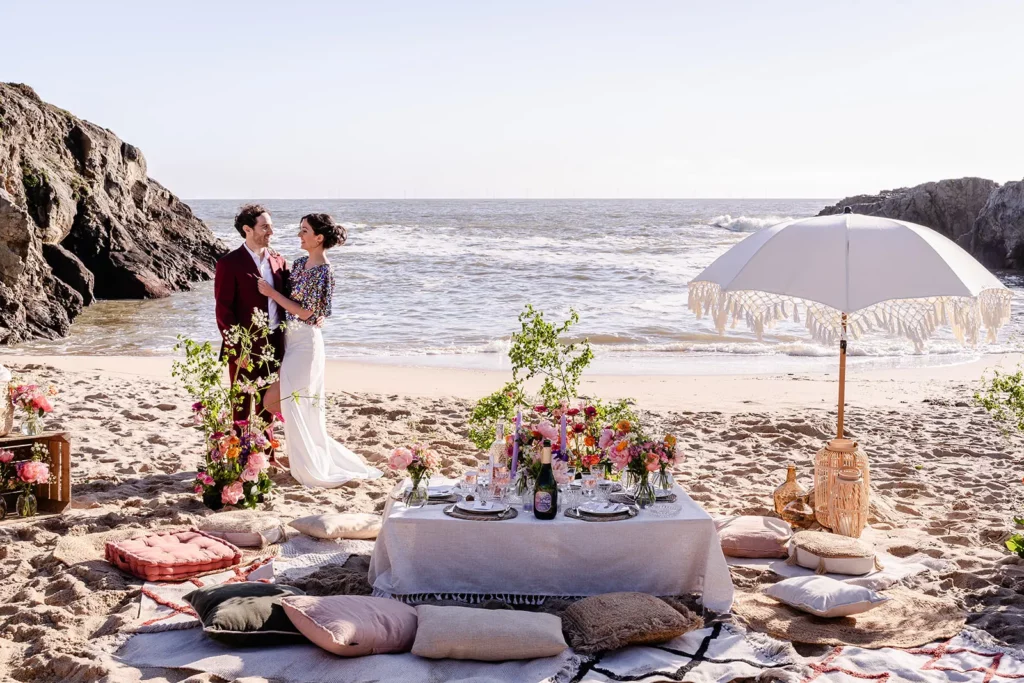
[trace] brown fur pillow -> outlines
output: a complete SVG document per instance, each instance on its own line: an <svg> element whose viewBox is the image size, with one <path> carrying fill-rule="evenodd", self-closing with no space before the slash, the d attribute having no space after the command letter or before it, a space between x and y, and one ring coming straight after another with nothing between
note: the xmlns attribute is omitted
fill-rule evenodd
<svg viewBox="0 0 1024 683"><path fill-rule="evenodd" d="M678 603L671 606L659 598L647 594L626 592L608 594L586 598L570 606L562 616L563 631L572 649L579 654L596 654L600 652L614 650L631 645L663 643L703 626L703 620Z"/></svg>

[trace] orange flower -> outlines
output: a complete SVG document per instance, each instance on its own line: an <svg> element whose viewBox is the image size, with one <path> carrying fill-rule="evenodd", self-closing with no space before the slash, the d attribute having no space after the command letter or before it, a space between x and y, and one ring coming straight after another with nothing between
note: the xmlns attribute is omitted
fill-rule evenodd
<svg viewBox="0 0 1024 683"><path fill-rule="evenodd" d="M270 443L270 447L274 449L280 449L281 445L279 441L275 439L271 439L269 443Z"/></svg>
<svg viewBox="0 0 1024 683"><path fill-rule="evenodd" d="M631 426L629 421L624 419L619 421L616 425L616 430L622 433L627 433L631 431Z"/></svg>
<svg viewBox="0 0 1024 683"><path fill-rule="evenodd" d="M586 435L584 439L585 445L589 447L595 447L596 441L592 435Z"/></svg>
<svg viewBox="0 0 1024 683"><path fill-rule="evenodd" d="M238 445L240 442L239 438L236 436L231 436L228 442L232 445Z"/></svg>
<svg viewBox="0 0 1024 683"><path fill-rule="evenodd" d="M665 441L666 445L670 448L674 448L677 443L677 438L670 434L665 437Z"/></svg>
<svg viewBox="0 0 1024 683"><path fill-rule="evenodd" d="M241 449L237 447L233 446L228 449L226 456L230 459L235 459L240 456Z"/></svg>

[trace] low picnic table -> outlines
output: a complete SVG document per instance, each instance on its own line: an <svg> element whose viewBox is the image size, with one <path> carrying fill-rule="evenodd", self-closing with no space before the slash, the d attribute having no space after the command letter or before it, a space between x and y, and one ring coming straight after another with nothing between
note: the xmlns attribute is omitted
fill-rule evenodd
<svg viewBox="0 0 1024 683"><path fill-rule="evenodd" d="M677 484L673 490L682 509L672 517L655 516L645 509L630 520L591 522L568 518L560 510L555 520L539 520L520 509L516 518L499 521L473 521L451 518L444 513L444 505L432 504L416 509L389 498L372 558L369 575L375 594L417 600L431 596L478 599L489 595L517 603L543 596L576 597L624 591L642 592L660 596L698 594L706 608L718 612L729 612L735 591L713 519Z"/></svg>

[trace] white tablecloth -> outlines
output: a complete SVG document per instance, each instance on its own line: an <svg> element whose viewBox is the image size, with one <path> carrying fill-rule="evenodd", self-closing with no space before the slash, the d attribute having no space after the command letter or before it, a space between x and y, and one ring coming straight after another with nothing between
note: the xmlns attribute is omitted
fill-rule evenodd
<svg viewBox="0 0 1024 683"><path fill-rule="evenodd" d="M389 501L371 561L369 580L377 592L398 596L436 594L440 595L581 596L632 590L662 596L698 594L707 608L720 612L729 612L733 599L733 585L713 520L678 485L674 490L683 509L673 518L660 518L642 510L636 518L613 522L586 522L565 517L560 511L555 520L543 521L521 510L515 519L503 521L466 521L445 516L442 504L412 510L399 502Z"/></svg>

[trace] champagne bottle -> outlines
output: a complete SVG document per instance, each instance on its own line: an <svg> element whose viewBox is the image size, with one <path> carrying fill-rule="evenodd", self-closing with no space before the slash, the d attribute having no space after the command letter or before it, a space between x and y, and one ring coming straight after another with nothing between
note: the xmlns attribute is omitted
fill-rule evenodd
<svg viewBox="0 0 1024 683"><path fill-rule="evenodd" d="M552 449L550 440L544 439L541 460L541 470L534 488L534 514L537 519L549 520L554 519L557 513L558 501L558 491L551 464L551 457Z"/></svg>

